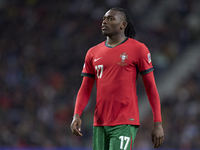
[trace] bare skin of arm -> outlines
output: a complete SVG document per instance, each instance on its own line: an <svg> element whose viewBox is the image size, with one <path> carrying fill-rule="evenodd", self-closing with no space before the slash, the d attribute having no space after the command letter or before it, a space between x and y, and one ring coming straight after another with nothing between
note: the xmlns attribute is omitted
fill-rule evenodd
<svg viewBox="0 0 200 150"><path fill-rule="evenodd" d="M83 136L81 132L81 124L82 122L78 114L75 114L73 118L72 122L70 126L73 134L77 135L78 136Z"/></svg>
<svg viewBox="0 0 200 150"><path fill-rule="evenodd" d="M163 143L164 139L164 133L163 129L162 124L161 122L154 122L154 124L151 135L152 137L152 141L155 149L156 148L157 148Z"/></svg>

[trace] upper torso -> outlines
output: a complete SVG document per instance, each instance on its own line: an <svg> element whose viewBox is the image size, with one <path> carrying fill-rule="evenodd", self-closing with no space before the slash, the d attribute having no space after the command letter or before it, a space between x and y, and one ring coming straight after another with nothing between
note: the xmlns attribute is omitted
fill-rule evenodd
<svg viewBox="0 0 200 150"><path fill-rule="evenodd" d="M138 73L144 74L148 72L153 70L149 52L145 45L133 39L130 38L125 41L117 46L112 48L108 46L103 42L92 48L88 52L86 56L85 62L85 66L82 72L83 75L92 75L95 77L97 89L97 93L95 110L94 121L94 126L110 126L122 124L130 124L139 125L139 118L138 101L136 93L136 82Z"/></svg>

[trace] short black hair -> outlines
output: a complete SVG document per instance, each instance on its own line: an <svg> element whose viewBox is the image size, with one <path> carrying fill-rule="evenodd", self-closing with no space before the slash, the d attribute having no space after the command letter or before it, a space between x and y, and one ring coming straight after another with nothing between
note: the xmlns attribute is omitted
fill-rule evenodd
<svg viewBox="0 0 200 150"><path fill-rule="evenodd" d="M125 29L124 33L126 37L134 38L136 34L136 32L131 22L130 22L128 13L125 9L118 7L114 7L109 10L113 10L121 12L124 16L127 23L127 27Z"/></svg>

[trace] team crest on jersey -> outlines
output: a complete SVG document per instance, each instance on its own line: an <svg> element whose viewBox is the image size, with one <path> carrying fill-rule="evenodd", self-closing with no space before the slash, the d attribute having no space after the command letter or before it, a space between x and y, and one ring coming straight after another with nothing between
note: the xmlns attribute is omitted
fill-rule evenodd
<svg viewBox="0 0 200 150"><path fill-rule="evenodd" d="M120 54L121 62L118 62L118 64L122 66L126 66L128 64L124 61L127 59L128 59L128 55L125 55L127 54L123 52L123 54Z"/></svg>

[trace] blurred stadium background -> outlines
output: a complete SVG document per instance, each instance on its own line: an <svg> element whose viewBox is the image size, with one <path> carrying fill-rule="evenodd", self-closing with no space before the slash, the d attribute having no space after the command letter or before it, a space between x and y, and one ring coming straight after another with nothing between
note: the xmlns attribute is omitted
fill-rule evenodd
<svg viewBox="0 0 200 150"><path fill-rule="evenodd" d="M200 50L200 0L107 0L103 1L99 0L1 0L0 3L0 150L23 149L29 150L38 149L42 150L50 148L57 150L70 150L77 149L84 150L92 148L92 132L93 114L95 102L95 90L93 90L89 103L82 116L82 132L84 136L80 138L73 135L70 129L75 101L76 95L81 83L82 79L80 75L87 50L105 39L101 34L101 24L104 13L110 8L114 6L122 7L128 11L137 33L136 39L146 44L152 54L152 60L155 70L155 77L161 99L162 109L163 125L165 132L165 141L159 149L200 149ZM152 148L151 137L151 128L153 124L151 109L148 102L141 78L138 79L138 92L140 111L141 126L138 131L134 146L135 149L148 149Z"/></svg>

